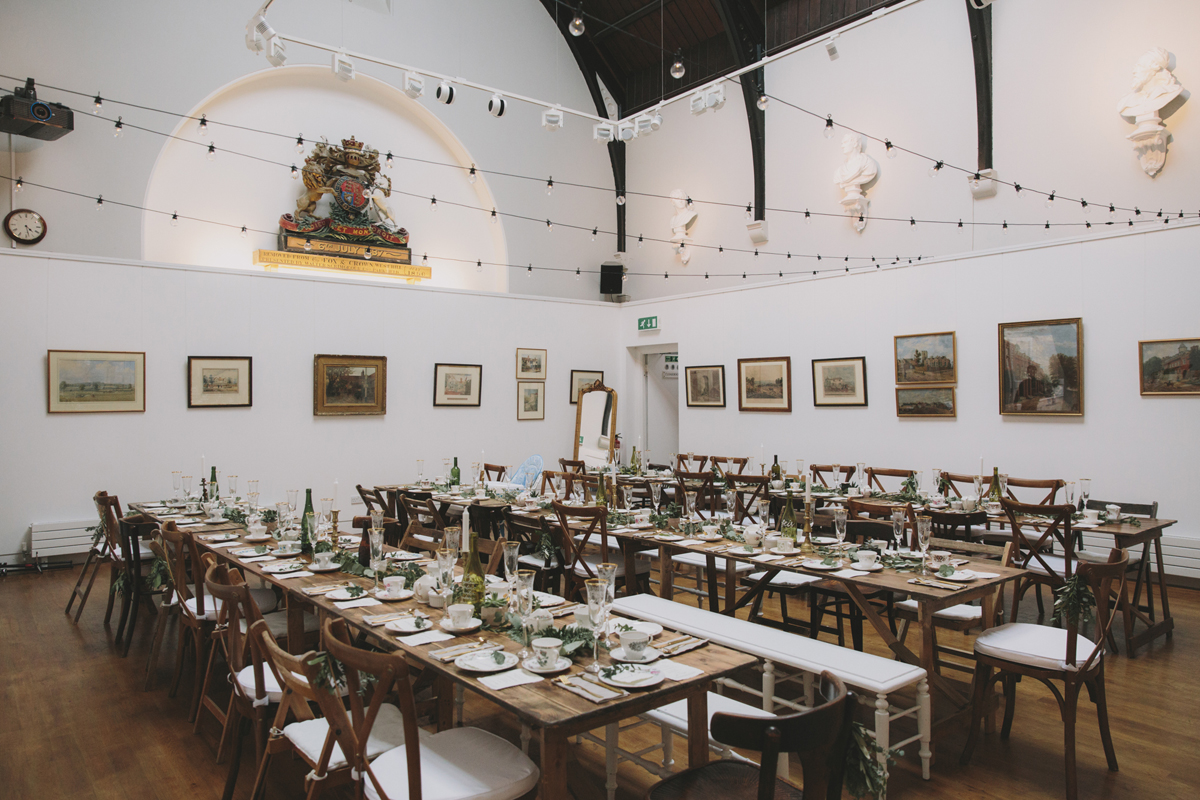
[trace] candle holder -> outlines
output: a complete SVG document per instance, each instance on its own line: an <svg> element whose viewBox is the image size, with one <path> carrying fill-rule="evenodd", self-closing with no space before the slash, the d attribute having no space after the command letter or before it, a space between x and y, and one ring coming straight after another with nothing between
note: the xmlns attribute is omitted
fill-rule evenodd
<svg viewBox="0 0 1200 800"><path fill-rule="evenodd" d="M813 509L811 499L805 505L803 528L803 540L800 550L803 555L813 555L815 552L815 547L812 540L812 531Z"/></svg>
<svg viewBox="0 0 1200 800"><path fill-rule="evenodd" d="M332 529L331 536L336 537L339 533L338 527L339 517L339 511L335 509L331 511L332 523Z"/></svg>

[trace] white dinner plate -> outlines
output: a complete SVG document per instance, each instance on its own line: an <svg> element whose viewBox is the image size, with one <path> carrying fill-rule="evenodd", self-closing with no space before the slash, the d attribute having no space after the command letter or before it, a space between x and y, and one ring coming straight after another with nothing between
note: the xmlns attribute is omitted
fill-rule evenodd
<svg viewBox="0 0 1200 800"><path fill-rule="evenodd" d="M648 646L645 648L643 658L639 659L633 658L626 654L623 647L619 646L610 651L610 656L618 662L627 663L645 664L653 662L662 656L662 652L655 648Z"/></svg>
<svg viewBox="0 0 1200 800"><path fill-rule="evenodd" d="M555 595L538 591L534 591L534 596L539 602L541 608L549 608L558 606L566 603L565 598Z"/></svg>
<svg viewBox="0 0 1200 800"><path fill-rule="evenodd" d="M202 537L205 541L217 543L235 540L240 538L239 534L229 532L231 533L219 533Z"/></svg>
<svg viewBox="0 0 1200 800"><path fill-rule="evenodd" d="M628 626L634 630L646 633L652 639L662 633L663 627L657 623L645 621L622 618L613 618L608 621L607 626L608 635L617 635L624 629L619 626ZM586 609L582 609L583 613L586 613Z"/></svg>
<svg viewBox="0 0 1200 800"><path fill-rule="evenodd" d="M218 524L228 522L226 518L222 516L218 517L210 517L203 520L205 523L214 524Z"/></svg>
<svg viewBox="0 0 1200 800"><path fill-rule="evenodd" d="M840 561L836 564L832 565L827 565L818 560L805 560L800 566L807 569L827 571L842 569L842 565Z"/></svg>
<svg viewBox="0 0 1200 800"><path fill-rule="evenodd" d="M1079 530L1088 530L1093 529L1099 527L1099 523L1085 522L1079 522L1077 523L1072 523L1072 528Z"/></svg>
<svg viewBox="0 0 1200 800"><path fill-rule="evenodd" d="M317 573L328 573L335 572L341 569L341 565L335 562L326 567L322 567L313 562L308 567L309 570Z"/></svg>
<svg viewBox="0 0 1200 800"><path fill-rule="evenodd" d="M664 679L664 675L660 670L647 666L637 665L631 670L622 670L614 675L615 680L604 676L603 671L598 677L601 682L610 686L623 689L636 689L647 688L660 684Z"/></svg>
<svg viewBox="0 0 1200 800"><path fill-rule="evenodd" d="M799 554L801 551L794 547L789 550L785 550L778 548L771 548L769 552L777 555L788 556L793 556Z"/></svg>
<svg viewBox="0 0 1200 800"><path fill-rule="evenodd" d="M671 535L659 535L652 538L655 540L665 542L682 541L685 537L681 535L669 534Z"/></svg>
<svg viewBox="0 0 1200 800"><path fill-rule="evenodd" d="M306 565L296 562L267 564L262 567L262 571L266 573L286 573L299 571L305 569Z"/></svg>
<svg viewBox="0 0 1200 800"><path fill-rule="evenodd" d="M245 542L264 542L273 540L273 536L267 532L259 535L252 535L248 534L242 537Z"/></svg>
<svg viewBox="0 0 1200 800"><path fill-rule="evenodd" d="M325 594L326 598L332 601L345 601L359 599L364 599L368 597L371 592L365 591L354 596L349 593L348 589L343 588L331 591Z"/></svg>
<svg viewBox="0 0 1200 800"><path fill-rule="evenodd" d="M724 539L722 535L718 533L712 534L700 534L693 537L694 538L703 541L711 542L716 541L720 541Z"/></svg>
<svg viewBox="0 0 1200 800"><path fill-rule="evenodd" d="M960 570L949 576L944 576L936 575L930 576L936 579L948 580L956 582L969 582L975 580L977 577L973 571L967 570Z"/></svg>
<svg viewBox="0 0 1200 800"><path fill-rule="evenodd" d="M386 622L385 626L386 630L404 635L408 635L431 630L433 625L424 617L407 617ZM418 627L417 620L421 619L423 624Z"/></svg>
<svg viewBox="0 0 1200 800"><path fill-rule="evenodd" d="M246 548L241 548L230 551L230 554L237 557L249 557L273 555L273 552L269 549L262 553L257 552L256 548L252 547L248 547Z"/></svg>
<svg viewBox="0 0 1200 800"><path fill-rule="evenodd" d="M557 662L549 667L543 668L538 666L536 658L532 657L527 659L521 663L522 668L530 672L537 674L551 674L564 671L570 667L572 663L570 659L566 657L560 656Z"/></svg>
<svg viewBox="0 0 1200 800"><path fill-rule="evenodd" d="M477 618L472 618L466 627L460 628L454 627L449 616L441 620L440 625L445 631L458 634L467 633L479 629L482 625L482 621Z"/></svg>
<svg viewBox="0 0 1200 800"><path fill-rule="evenodd" d="M813 543L821 545L831 545L837 543L837 539L834 537L813 537Z"/></svg>
<svg viewBox="0 0 1200 800"><path fill-rule="evenodd" d="M514 653L501 650L467 653L456 658L453 663L461 669L474 672L487 673L497 672L511 668L519 662L518 656ZM498 663L495 657L498 653L502 658Z"/></svg>
<svg viewBox="0 0 1200 800"><path fill-rule="evenodd" d="M406 600L412 598L416 592L409 589L402 590L398 595L389 594L383 586L378 589L370 592L375 598L387 602L396 602Z"/></svg>

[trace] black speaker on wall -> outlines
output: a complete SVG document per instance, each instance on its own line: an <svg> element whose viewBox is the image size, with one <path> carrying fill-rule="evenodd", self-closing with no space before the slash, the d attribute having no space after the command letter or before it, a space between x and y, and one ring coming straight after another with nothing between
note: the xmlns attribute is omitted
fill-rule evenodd
<svg viewBox="0 0 1200 800"><path fill-rule="evenodd" d="M601 265L600 295L618 295L623 293L623 266L621 263L607 262Z"/></svg>

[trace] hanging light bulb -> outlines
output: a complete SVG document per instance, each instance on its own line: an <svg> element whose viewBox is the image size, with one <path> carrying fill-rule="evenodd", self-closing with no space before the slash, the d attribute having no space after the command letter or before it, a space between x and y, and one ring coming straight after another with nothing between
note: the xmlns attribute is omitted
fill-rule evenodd
<svg viewBox="0 0 1200 800"><path fill-rule="evenodd" d="M427 253L424 253L422 259L422 265L427 267L428 263L428 257Z"/></svg>
<svg viewBox="0 0 1200 800"><path fill-rule="evenodd" d="M637 245L639 249L641 249L643 245L643 237L640 233L637 241Z"/></svg>
<svg viewBox="0 0 1200 800"><path fill-rule="evenodd" d="M765 93L761 93L756 103L757 106L760 111L766 111L769 105L769 97Z"/></svg>
<svg viewBox="0 0 1200 800"><path fill-rule="evenodd" d="M302 134L296 139L296 153L304 153L304 140Z"/></svg>
<svg viewBox="0 0 1200 800"><path fill-rule="evenodd" d="M1090 221L1085 221L1085 226L1089 231L1092 227Z"/></svg>
<svg viewBox="0 0 1200 800"><path fill-rule="evenodd" d="M1128 223L1129 227L1133 227L1134 225L1133 220L1129 218Z"/></svg>
<svg viewBox="0 0 1200 800"><path fill-rule="evenodd" d="M592 232L591 233L591 241L595 242L598 231L598 228L594 228Z"/></svg>
<svg viewBox="0 0 1200 800"><path fill-rule="evenodd" d="M216 152L215 144L210 142L207 152L207 157L209 161L214 161Z"/></svg>
<svg viewBox="0 0 1200 800"><path fill-rule="evenodd" d="M916 229L916 225L915 218L911 217L910 218L910 230L914 230Z"/></svg>
<svg viewBox="0 0 1200 800"><path fill-rule="evenodd" d="M1044 235L1049 236L1051 232L1049 223L1048 220L1045 224L1044 229Z"/></svg>
<svg viewBox="0 0 1200 800"><path fill-rule="evenodd" d="M888 158L895 158L897 153L897 149L893 143L889 139L885 139L885 146L886 154Z"/></svg>
<svg viewBox="0 0 1200 800"><path fill-rule="evenodd" d="M626 202L624 191L617 194L616 201L617 206L624 206Z"/></svg>
<svg viewBox="0 0 1200 800"><path fill-rule="evenodd" d="M385 158L385 166L388 168L392 168L394 159L391 151L388 151Z"/></svg>
<svg viewBox="0 0 1200 800"><path fill-rule="evenodd" d="M812 219L810 211L806 209L804 213L804 220L806 224L811 224Z"/></svg>
<svg viewBox="0 0 1200 800"><path fill-rule="evenodd" d="M719 246L718 249L718 253L719 255L723 255L724 251L723 246Z"/></svg>
<svg viewBox="0 0 1200 800"><path fill-rule="evenodd" d="M242 226L240 232L240 237L244 239L247 238L248 231L246 226Z"/></svg>
<svg viewBox="0 0 1200 800"><path fill-rule="evenodd" d="M1157 218L1162 218L1163 215L1161 207L1157 214Z"/></svg>
<svg viewBox="0 0 1200 800"><path fill-rule="evenodd" d="M364 255L364 259L371 260L373 256L372 250L369 246L365 248Z"/></svg>
<svg viewBox="0 0 1200 800"><path fill-rule="evenodd" d="M98 211L102 209L103 205L103 198L101 194L97 199L96 204L96 210Z"/></svg>
<svg viewBox="0 0 1200 800"><path fill-rule="evenodd" d="M173 212L173 213L170 219L170 223L172 227L178 227L178 216L177 212Z"/></svg>
<svg viewBox="0 0 1200 800"><path fill-rule="evenodd" d="M477 177L477 173L476 168L474 164L472 164L469 170L468 176L468 180L470 184L475 184Z"/></svg>
<svg viewBox="0 0 1200 800"><path fill-rule="evenodd" d="M532 264L530 263L527 269L527 278L532 278L533 275Z"/></svg>
<svg viewBox="0 0 1200 800"><path fill-rule="evenodd" d="M119 138L123 133L123 118L119 116L117 121L114 127L114 138Z"/></svg>
<svg viewBox="0 0 1200 800"><path fill-rule="evenodd" d="M552 176L547 180L546 191L547 196L552 195L554 188L554 184Z"/></svg>
<svg viewBox="0 0 1200 800"><path fill-rule="evenodd" d="M93 110L93 114L98 114L101 112L103 103L101 96L98 93L94 98L93 103L94 105Z"/></svg>
<svg viewBox="0 0 1200 800"><path fill-rule="evenodd" d="M981 182L981 174L977 172L973 174L970 183L972 188L977 190L980 186Z"/></svg>
<svg viewBox="0 0 1200 800"><path fill-rule="evenodd" d="M745 272L743 272L742 279L744 282L747 278L747 273Z"/></svg>
<svg viewBox="0 0 1200 800"><path fill-rule="evenodd" d="M675 60L670 69L670 73L671 77L677 80L683 78L686 72L686 68L682 61L681 54L681 50L677 50Z"/></svg>
<svg viewBox="0 0 1200 800"><path fill-rule="evenodd" d="M1115 205L1110 203L1109 210L1109 220L1115 220L1116 212Z"/></svg>
<svg viewBox="0 0 1200 800"><path fill-rule="evenodd" d="M306 238L304 243L303 248L306 252L311 251L313 247L311 238Z"/></svg>
<svg viewBox="0 0 1200 800"><path fill-rule="evenodd" d="M490 218L492 225L498 224L498 216L497 212L494 207L491 212Z"/></svg>
<svg viewBox="0 0 1200 800"><path fill-rule="evenodd" d="M944 162L939 160L933 165L929 168L928 173L928 177L935 177L944 166Z"/></svg>
<svg viewBox="0 0 1200 800"><path fill-rule="evenodd" d="M759 255L757 248L754 251L754 258L756 258L757 259Z"/></svg>
<svg viewBox="0 0 1200 800"><path fill-rule="evenodd" d="M961 217L957 224L958 232L961 233L965 230L964 227Z"/></svg>
<svg viewBox="0 0 1200 800"><path fill-rule="evenodd" d="M582 17L582 1L576 7L576 12L568 26L568 30L572 36L579 37L585 32L585 23Z"/></svg>
<svg viewBox="0 0 1200 800"><path fill-rule="evenodd" d="M1140 216L1142 212L1141 213L1140 208L1135 206L1134 212L1136 216Z"/></svg>
<svg viewBox="0 0 1200 800"><path fill-rule="evenodd" d="M748 220L753 220L753 215L752 204L748 204L745 210L745 218Z"/></svg>
<svg viewBox="0 0 1200 800"><path fill-rule="evenodd" d="M1052 191L1048 196L1045 202L1045 206L1048 208L1053 208L1053 204L1056 195L1056 191Z"/></svg>
<svg viewBox="0 0 1200 800"><path fill-rule="evenodd" d="M552 232L553 228L553 223L548 219L547 218L546 223L548 232Z"/></svg>
<svg viewBox="0 0 1200 800"><path fill-rule="evenodd" d="M709 273L706 272L704 277L706 281L709 280Z"/></svg>
<svg viewBox="0 0 1200 800"><path fill-rule="evenodd" d="M198 126L200 135L205 135L207 132L207 123L206 116L203 113Z"/></svg>
<svg viewBox="0 0 1200 800"><path fill-rule="evenodd" d="M23 183L23 177L18 177L15 183L15 191L19 193L23 188L24 184Z"/></svg>
<svg viewBox="0 0 1200 800"><path fill-rule="evenodd" d="M481 260L477 260L477 264L476 269L477 273L481 273L482 271L482 264Z"/></svg>
<svg viewBox="0 0 1200 800"><path fill-rule="evenodd" d="M834 134L834 124L831 115L827 116L827 117L823 131L824 138L831 139Z"/></svg>
<svg viewBox="0 0 1200 800"><path fill-rule="evenodd" d="M1080 202L1082 210L1084 214L1090 214L1090 207L1086 200L1081 198Z"/></svg>
<svg viewBox="0 0 1200 800"><path fill-rule="evenodd" d="M791 256L790 251L788 251L786 256L789 261L791 258Z"/></svg>
<svg viewBox="0 0 1200 800"><path fill-rule="evenodd" d="M1022 186L1018 183L1014 183L1014 188L1017 198L1023 197L1022 193Z"/></svg>
<svg viewBox="0 0 1200 800"><path fill-rule="evenodd" d="M581 277L581 272L580 268L577 267L576 274L575 276L577 281L579 281Z"/></svg>
<svg viewBox="0 0 1200 800"><path fill-rule="evenodd" d="M294 165L292 165L290 170L291 178L294 180L299 178L299 172L298 168Z"/></svg>
<svg viewBox="0 0 1200 800"><path fill-rule="evenodd" d="M436 196L432 196L431 201L430 208L431 212L436 212L437 206Z"/></svg>

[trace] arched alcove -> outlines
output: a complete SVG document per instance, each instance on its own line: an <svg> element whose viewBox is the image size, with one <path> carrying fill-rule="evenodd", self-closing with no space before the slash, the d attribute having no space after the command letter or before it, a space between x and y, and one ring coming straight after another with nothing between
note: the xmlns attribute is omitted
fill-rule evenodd
<svg viewBox="0 0 1200 800"><path fill-rule="evenodd" d="M393 195L387 202L397 222L410 232L414 264L427 252L434 275L427 285L507 292L507 270L499 268L476 270L474 261L508 263L503 223L490 225L490 212L496 205L484 175L469 183L465 171L440 164L470 165L474 162L461 142L438 117L388 83L361 74L348 83L339 80L325 67L303 65L255 72L221 87L189 112L192 117L206 116L211 121L202 135L195 121L182 122L160 151L147 186L145 207L177 212L181 218L174 227L161 213L143 213L142 254L145 260L235 268L250 268L254 249L276 249L276 234L253 231L277 231L279 215L293 211L302 184L290 178L289 165L301 166L312 142L324 137L335 143L352 136L383 153L396 153L393 169L384 169L393 182ZM223 125L219 122L286 134L278 138ZM184 219L191 217L230 224L230 229ZM308 143L303 154L296 151L295 137L302 135ZM437 213L430 209L429 197L438 196ZM210 162L207 151L210 142L218 151ZM245 224L251 231L244 239L238 230ZM266 161L235 155L244 152Z"/></svg>

